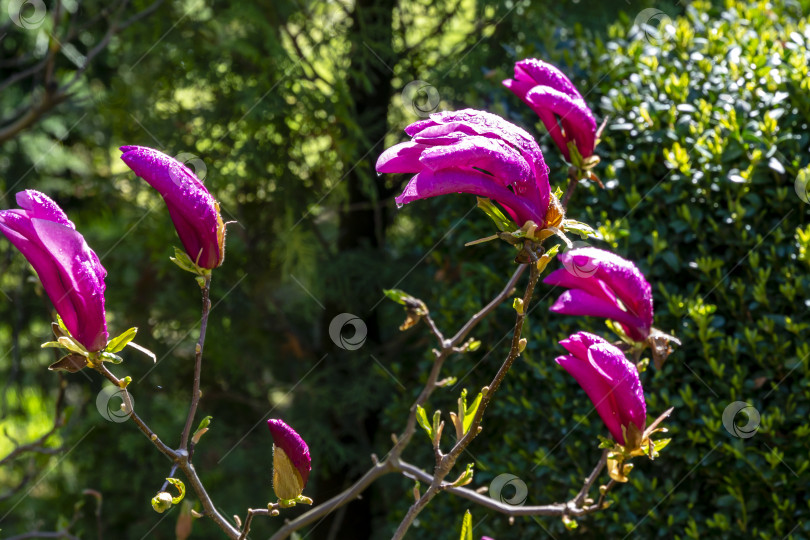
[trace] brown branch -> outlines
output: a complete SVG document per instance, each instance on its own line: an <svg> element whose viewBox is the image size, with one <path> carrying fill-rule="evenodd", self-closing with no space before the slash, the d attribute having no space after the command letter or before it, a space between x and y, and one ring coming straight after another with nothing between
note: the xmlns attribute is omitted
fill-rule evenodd
<svg viewBox="0 0 810 540"><path fill-rule="evenodd" d="M191 427L195 417L201 394L200 389L202 357L209 314L211 307L210 297L209 299L211 277L209 273L205 278L204 285L202 289L202 311L200 332L198 341L195 351L195 364L192 396L189 410L183 430L181 435L180 448L187 450Z"/></svg>
<svg viewBox="0 0 810 540"><path fill-rule="evenodd" d="M119 25L119 21L130 0L124 0L116 6L115 13L104 36L87 54L83 65L75 70L72 77L66 82L59 86L51 80L54 72L56 56L62 47L61 43L69 43L78 36L78 31L70 30L61 40L51 37L61 45L49 47L48 55L39 62L14 74L0 84L0 91L24 79L43 74L44 93L38 103L33 102L26 108L21 108L10 116L11 122L0 129L0 144L12 138L38 121L54 108L72 97L70 90L87 70L96 56L106 49L113 37L134 23L152 14L165 0L158 0ZM54 13L55 22L60 15L59 8L61 4L57 3L57 8ZM110 10L109 6L104 10Z"/></svg>
<svg viewBox="0 0 810 540"><path fill-rule="evenodd" d="M416 428L416 407L424 405L437 386L438 378L444 362L449 355L459 352L456 348L472 330L479 323L512 293L516 282L525 270L526 265L520 265L502 291L482 309L470 318L450 340L446 340L427 312L422 318L439 343L441 350L435 351L433 365L422 390L410 409L405 428L399 436L393 436L395 443L385 458L381 462L374 458L374 466L352 485L344 491L285 524L269 540L282 540L287 538L294 532L309 524L314 522L355 499L369 486L379 478L387 474L400 470L400 456L411 440Z"/></svg>
<svg viewBox="0 0 810 540"><path fill-rule="evenodd" d="M315 521L357 498L362 492L380 477L396 471L393 461L389 459L376 464L351 486L339 494L285 524L271 536L270 540L281 540L287 538L295 531Z"/></svg>
<svg viewBox="0 0 810 540"><path fill-rule="evenodd" d="M46 89L39 104L33 106L25 113L10 124L0 129L0 144L12 138L22 131L29 127L45 115L52 109L58 105L69 99L70 95L62 94Z"/></svg>
<svg viewBox="0 0 810 540"><path fill-rule="evenodd" d="M201 501L205 515L211 518L228 537L235 540L239 538L240 532L223 517L215 507L194 467L190 462L187 451L181 449L177 451L179 467L184 473L195 493Z"/></svg>
<svg viewBox="0 0 810 540"><path fill-rule="evenodd" d="M481 421L486 408L520 352L520 343L523 324L530 304L534 288L538 280L540 274L536 264L531 264L529 281L523 297L523 307L517 315L510 352L493 379L476 412L469 430L454 446L449 453L445 454L437 465L429 487L426 491L409 509L393 536L391 540L401 540L417 516L429 501L442 490L443 481L454 465L460 454L479 433Z"/></svg>
<svg viewBox="0 0 810 540"><path fill-rule="evenodd" d="M602 454L599 461L585 481L581 489L577 495L573 500L574 505L578 507L583 507L589 492L592 486L607 463L607 460L609 449L605 449Z"/></svg>
<svg viewBox="0 0 810 540"><path fill-rule="evenodd" d="M128 390L122 386L122 381L112 374L102 362L94 366L97 371L110 381L117 387L122 389L124 404L126 410L129 414L129 416L145 436L165 455L174 461L179 458L179 454L167 446L157 435L154 431L152 431L134 410L132 400Z"/></svg>
<svg viewBox="0 0 810 540"><path fill-rule="evenodd" d="M570 199L577 186L579 182L578 174L572 174L571 170L575 170L572 166L569 170L569 183L561 201L561 204L564 210L566 209Z"/></svg>
<svg viewBox="0 0 810 540"><path fill-rule="evenodd" d="M566 515L575 517L589 514L602 509L603 497L598 503L582 507L577 506L574 499L566 503L555 503L546 505L526 506L519 506L506 504L467 488L455 487L448 483L442 483L440 490L445 491L473 502L484 507L509 516L561 516ZM407 477L424 482L432 482L434 476L411 464L400 461L399 470Z"/></svg>
<svg viewBox="0 0 810 540"><path fill-rule="evenodd" d="M205 515L209 517L232 539L238 539L239 531L232 525L218 512L203 485L195 469L189 460L189 452L184 449L173 450L167 446L160 439L135 412L132 407L132 400L126 388L122 388L124 402L126 409L137 426L160 451L178 465L185 475L195 493L202 503ZM121 388L121 381L106 368L103 363L94 367L98 371L119 388Z"/></svg>
<svg viewBox="0 0 810 540"><path fill-rule="evenodd" d="M246 539L251 527L253 518L257 515L266 516L275 516L279 514L278 507L279 509L279 503L273 503L262 509L248 509L245 521L240 535L238 540L242 540Z"/></svg>

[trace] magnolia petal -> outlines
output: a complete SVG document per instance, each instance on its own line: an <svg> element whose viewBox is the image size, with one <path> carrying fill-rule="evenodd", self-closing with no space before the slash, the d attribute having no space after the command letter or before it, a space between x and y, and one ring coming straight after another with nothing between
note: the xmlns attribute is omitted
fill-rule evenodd
<svg viewBox="0 0 810 540"><path fill-rule="evenodd" d="M419 160L422 153L429 146L409 141L395 145L385 150L379 157L376 163L376 169L378 173L417 173L421 171L423 167Z"/></svg>
<svg viewBox="0 0 810 540"><path fill-rule="evenodd" d="M542 223L543 219L534 208L530 207L527 202L516 195L508 189L498 184L491 176L475 171L467 171L459 169L447 169L434 172L423 172L416 175L409 181L404 190L395 200L397 204L401 206L417 200L454 193L466 193L489 198L501 204L517 222L523 223L531 219L538 223Z"/></svg>
<svg viewBox="0 0 810 540"><path fill-rule="evenodd" d="M580 331L558 342L572 355L579 358L586 358L588 348L596 344L609 343L605 339L597 335L588 332Z"/></svg>
<svg viewBox="0 0 810 540"><path fill-rule="evenodd" d="M494 180L505 187L509 185L521 183L522 180L528 180L531 176L530 166L520 154L510 146L499 140L476 136L472 136L461 140L452 145L430 147L425 150L419 160L425 167L434 171L451 168L474 168L482 169L492 175Z"/></svg>
<svg viewBox="0 0 810 540"><path fill-rule="evenodd" d="M554 271L544 278L543 283L554 286L572 289L580 289L588 293L593 296L615 304L617 299L616 295L607 287L605 283L595 276L597 265L589 261L581 266L575 266L569 257L566 257L567 252L558 255L558 259L563 263L564 267Z"/></svg>
<svg viewBox="0 0 810 540"><path fill-rule="evenodd" d="M504 86L508 88L536 113L544 125L557 146L563 154L566 160L570 160L570 152L568 148L566 139L554 114L544 108L536 106L526 98L527 93L535 87L535 83L512 79L508 79L503 81Z"/></svg>
<svg viewBox="0 0 810 540"><path fill-rule="evenodd" d="M101 350L106 344L109 336L106 327L104 300L105 285L103 279L106 273L80 233L66 226L56 222L39 219L31 219L32 226L44 249L49 253L56 265L61 282L67 289L64 293L71 301L77 312L79 320L75 331L68 326L74 338L91 351Z"/></svg>
<svg viewBox="0 0 810 540"><path fill-rule="evenodd" d="M453 131L461 131L468 134L502 139L517 148L526 158L533 167L535 174L548 180L548 168L545 163L539 145L529 133L515 125L494 114L473 109L465 109L457 111L450 111L435 113L430 116L431 124L424 124L424 127L413 134L420 136L430 132L425 130L431 126L436 125L451 124Z"/></svg>
<svg viewBox="0 0 810 540"><path fill-rule="evenodd" d="M217 256L216 251L209 249L207 251L202 243L202 238L191 217L187 215L184 211L168 200L164 200L171 219L174 226L183 246L191 261L204 268L211 268L211 264L217 262L210 259Z"/></svg>
<svg viewBox="0 0 810 540"><path fill-rule="evenodd" d="M577 381L591 400L598 413L616 441L623 445L627 444L622 427L635 426L639 432L643 431L646 423L646 406L643 391L636 367L628 360L620 349L598 336L585 332L578 332L559 342L571 355L557 358L557 363L564 367Z"/></svg>
<svg viewBox="0 0 810 540"><path fill-rule="evenodd" d="M516 95L522 99L524 99L526 94L537 84L533 82L528 82L524 80L520 80L516 78L517 79L507 79L502 81L502 84Z"/></svg>
<svg viewBox="0 0 810 540"><path fill-rule="evenodd" d="M19 206L26 211L26 215L31 218L38 218L59 223L75 230L75 226L69 219L63 210L51 199L40 192L33 190L26 190L16 194L15 198Z"/></svg>
<svg viewBox="0 0 810 540"><path fill-rule="evenodd" d="M408 143L403 143L387 150L377 159L377 172L416 172L396 201L400 206L414 200L452 193L469 193L493 199L501 204L510 216L521 224L531 220L543 226L551 196L548 180L548 170L538 145L528 133L497 116L483 111L466 109L431 114L429 118L410 125L405 131L413 139Z"/></svg>
<svg viewBox="0 0 810 540"><path fill-rule="evenodd" d="M592 365L598 367L610 381L618 412L621 420L621 424L626 426L632 422L640 431L644 431L646 424L646 404L642 387L637 369L625 356L623 352L609 342L600 344L595 344L588 349L588 357Z"/></svg>
<svg viewBox="0 0 810 540"><path fill-rule="evenodd" d="M592 266L598 267L594 276L606 284L621 301L627 311L639 319L639 329L646 339L653 322L653 302L651 286L635 264L613 253L593 247L586 247L572 250L560 256L560 260L575 267Z"/></svg>
<svg viewBox="0 0 810 540"><path fill-rule="evenodd" d="M563 292L549 309L556 313L577 316L590 316L611 319L620 322L626 330L630 329L629 334L633 339L637 339L638 332L631 331L640 325L640 320L614 304L593 296L582 290L574 289Z"/></svg>
<svg viewBox="0 0 810 540"><path fill-rule="evenodd" d="M595 144L596 122L590 110L583 100L575 98L549 87L537 86L527 93L525 99L535 111L550 111L559 116L565 132L566 139L575 141L580 154L585 158L593 154Z"/></svg>
<svg viewBox="0 0 810 540"><path fill-rule="evenodd" d="M530 58L519 61L515 65L515 78L524 82L533 83L532 86L541 85L546 86L575 98L582 99L582 96L575 86L565 74L555 66L538 59Z"/></svg>
<svg viewBox="0 0 810 540"><path fill-rule="evenodd" d="M104 298L106 272L95 253L89 248L82 236L55 202L40 192L29 190L17 194L17 201L23 209L0 212L0 229L31 264L39 277L46 292L71 335L89 351L100 351L106 345L108 337L105 315Z"/></svg>
<svg viewBox="0 0 810 540"><path fill-rule="evenodd" d="M544 283L582 291L589 296L583 298L573 294L573 298L579 298L580 307L568 305L572 299L571 295L555 304L558 312L607 317L619 321L626 334L636 341L643 341L648 337L652 327L653 317L653 303L650 285L634 264L612 253L595 248L587 247L568 251L558 256L564 268L556 270L544 279ZM606 306L611 304L624 315Z"/></svg>
<svg viewBox="0 0 810 540"><path fill-rule="evenodd" d="M0 212L0 230L28 261L35 270L44 289L71 334L79 330L79 317L77 308L73 304L73 299L67 294L69 289L64 285L57 266L50 254L46 251L38 240L29 219L18 211L10 210Z"/></svg>
<svg viewBox="0 0 810 540"><path fill-rule="evenodd" d="M623 444L624 440L621 428L620 418L616 409L615 399L612 393L610 384L597 372L593 368L587 360L573 356L561 356L554 360L560 365L573 377L586 393L600 417L607 427L613 437L619 442Z"/></svg>
<svg viewBox="0 0 810 540"><path fill-rule="evenodd" d="M429 126L437 124L432 118L428 118L413 123L406 127L404 131L407 135L413 137L417 133Z"/></svg>

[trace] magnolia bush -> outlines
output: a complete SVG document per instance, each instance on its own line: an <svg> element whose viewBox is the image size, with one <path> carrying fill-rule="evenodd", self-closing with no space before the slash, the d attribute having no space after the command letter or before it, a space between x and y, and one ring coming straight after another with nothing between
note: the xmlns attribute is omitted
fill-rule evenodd
<svg viewBox="0 0 810 540"><path fill-rule="evenodd" d="M377 172L411 175L396 202L398 207L425 198L461 193L478 196L478 205L497 228L492 235L474 242L505 241L514 247L515 270L501 291L453 334L446 334L432 319L428 303L398 289L386 290L386 295L403 306L407 316L403 332L419 324L435 339L432 368L389 452L381 459L373 456L373 465L357 482L329 500L313 500L304 494L310 475L318 476L305 441L308 425L289 426L282 418L268 419L272 444L272 501L257 495L256 505L229 519L216 508L216 494L208 492L194 464L195 446L205 443L204 435L216 426L209 415L197 421L203 385L202 361L211 304L210 287L215 270L225 262L226 227L217 202L191 170L173 158L149 147L121 146L123 162L162 195L183 247L170 260L194 276L202 294L201 329L196 347L191 396L182 431L177 442L155 432L136 411L120 354L129 346L154 358L153 354L134 343L138 328L131 328L110 339L105 312L105 268L63 210L45 194L30 189L17 194L18 209L0 211L0 230L31 264L56 310L55 339L42 345L62 349L65 355L49 369L73 373L87 369L108 380L123 397L122 414L172 463L166 475L156 475L152 508L161 514L187 497L197 497L203 510L188 516L213 520L227 538L246 538L256 517L280 517L289 506L312 505L312 509L282 524L272 538L283 539L353 500L379 478L395 472L413 480L413 502L391 538L403 539L421 511L440 493L461 498L511 516L556 516L573 529L578 517L607 509L606 493L627 480L636 457L655 458L669 441L656 435L666 429L660 424L671 411L648 411L641 377L651 358L658 368L679 341L654 327L652 287L634 263L616 254L591 247L577 247L570 235L586 239L596 234L589 225L568 217L568 201L582 179L600 183L595 171L600 159L593 154L603 130L582 96L564 73L540 59L526 59L515 64L514 77L503 84L536 113L568 164L566 193L550 190L550 170L533 135L490 112L471 109L438 112L405 128L409 139L385 150L376 161ZM540 280L561 290L549 310L562 316L606 318L612 337L577 331L557 344L546 344L556 361L583 389L608 431L598 442L603 454L571 500L534 506L512 506L468 488L475 473L473 465L460 466L459 459L472 440L486 432L485 414L512 366L527 346L525 331L536 285ZM510 347L488 385L478 390L469 402L466 390L459 396L457 412L429 412L431 395L451 379L442 377L443 363L451 356L476 350L482 343L471 336L476 326L502 303L511 299L515 314ZM403 452L420 429L428 437L417 436L414 444L431 444L435 462L416 464L403 460ZM463 518L462 539L472 538L472 516L468 512ZM253 478L235 479L256 492ZM549 272L556 257L561 267Z"/></svg>

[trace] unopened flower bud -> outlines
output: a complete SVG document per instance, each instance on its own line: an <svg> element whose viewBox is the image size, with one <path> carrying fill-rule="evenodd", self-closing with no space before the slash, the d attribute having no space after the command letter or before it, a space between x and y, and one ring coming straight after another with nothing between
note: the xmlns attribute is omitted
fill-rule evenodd
<svg viewBox="0 0 810 540"><path fill-rule="evenodd" d="M159 493L154 497L152 498L151 503L154 510L159 513L162 513L171 508L172 504L172 495L169 493L164 491Z"/></svg>
<svg viewBox="0 0 810 540"><path fill-rule="evenodd" d="M273 489L278 498L285 501L295 499L300 495L306 485L311 468L311 460L308 447L304 440L289 426L280 419L269 419L268 426L273 437Z"/></svg>

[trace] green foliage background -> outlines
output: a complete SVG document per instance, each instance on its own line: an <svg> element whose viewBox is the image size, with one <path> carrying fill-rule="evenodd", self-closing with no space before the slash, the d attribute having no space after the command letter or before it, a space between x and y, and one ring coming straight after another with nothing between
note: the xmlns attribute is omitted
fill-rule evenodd
<svg viewBox="0 0 810 540"><path fill-rule="evenodd" d="M445 5L423 2L342 4L337 2L173 2L117 37L84 78L79 96L0 148L0 177L6 209L20 188L42 189L60 201L109 270L107 304L113 334L138 325L138 342L158 353L158 365L134 353L115 372L132 375L136 408L169 443L179 436L188 397L199 302L196 284L167 261L176 237L161 200L119 163L117 146L136 143L201 157L207 182L230 220L226 263L215 274L201 413L215 418L194 459L217 503L228 516L270 500L270 437L261 423L269 416L283 417L308 440L313 456L312 497L324 501L368 468L372 451L384 456L426 374L432 342L423 326L399 334L402 311L380 292L395 285L423 299L444 331L452 332L501 288L513 270L511 247L492 243L466 248L463 243L491 234L491 226L469 196L446 197L392 210L400 178L376 178L371 169L380 150L404 138L400 128L417 119L398 94L410 80L425 80L439 91L439 109L486 108L527 128L541 140L554 184L564 186L566 168L535 116L499 84L519 58L534 56L556 62L572 77L599 118L611 117L599 151L604 189L583 185L571 200L569 216L599 227L599 245L637 262L654 287L657 326L684 342L661 370L650 368L642 375L651 416L675 405L668 427L674 440L655 463L638 461L629 483L612 491L612 508L581 520L569 533L558 520L519 518L510 526L505 517L472 507L476 533L500 538L581 537L810 537L808 489L809 327L810 206L794 192L794 178L809 161L808 2L655 5L672 19L664 33L646 35L631 27L646 4L585 2L559 5L523 2L493 7L466 0ZM477 463L473 487L486 486L498 473L514 473L529 486L528 505L560 501L573 495L598 458L596 436L604 432L585 395L552 359L561 352L555 341L581 328L609 334L600 321L551 316L546 309L557 293L544 286L538 290L527 351L512 370L467 457ZM177 509L159 516L148 505L170 467L131 425L104 422L94 409L99 379L68 375L69 424L48 442L66 452L21 461L0 471L3 492L32 472L37 485L0 502L2 533L56 529L87 487L103 492L103 529L113 536L173 538ZM47 339L50 307L21 256L1 241L0 364L3 388L0 424L6 436L25 443L50 427L58 377L43 368L55 358L38 346ZM392 475L350 506L343 521L327 521L313 528L310 538L387 538L409 505L410 482ZM447 363L458 384L437 392L430 409L452 410L460 389L486 385L506 352L513 312L505 304L475 334L483 348ZM413 538L455 538L467 503L443 494L420 517ZM369 324L369 342L357 352L339 351L327 337L332 314L354 312ZM751 439L733 438L721 424L722 411L733 401L750 402L761 414L761 427ZM23 55L36 42L37 33L12 30L0 43L3 58ZM433 460L426 440L418 434L404 458L429 470ZM9 111L31 88L13 87L0 95L0 110ZM74 528L80 537L96 537L91 511ZM268 520L255 522L255 537L268 536L277 525ZM368 220L347 239L348 223L368 210ZM381 95L384 114L376 116L362 107ZM213 538L214 527L200 520L193 535ZM87 17L100 7L91 2L80 8ZM10 438L3 438L1 456L14 448ZM14 71L2 63L0 79Z"/></svg>

